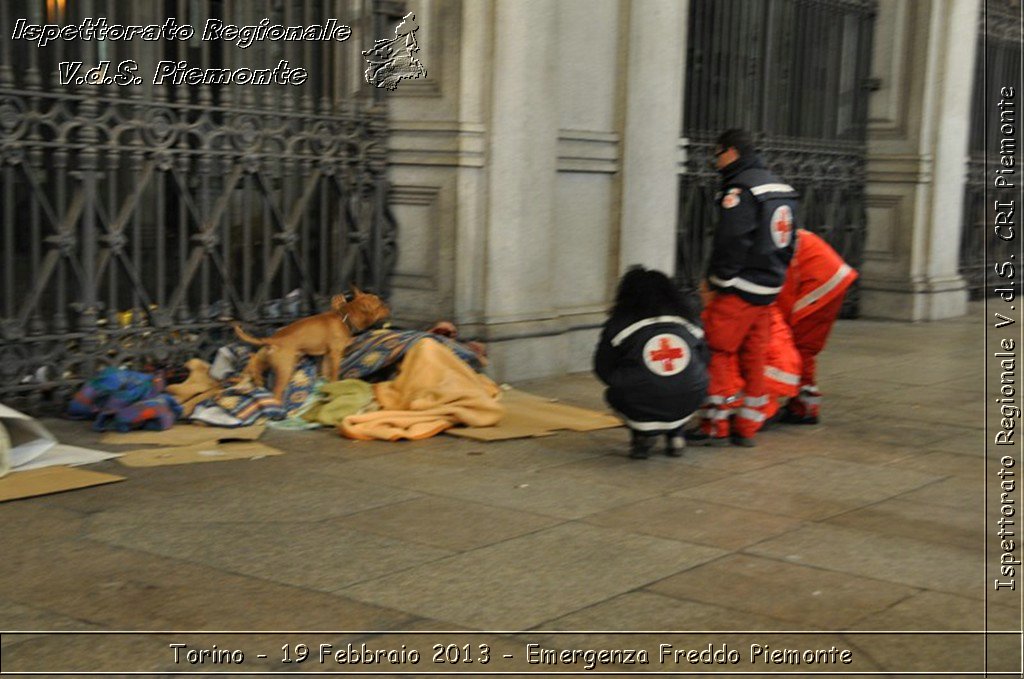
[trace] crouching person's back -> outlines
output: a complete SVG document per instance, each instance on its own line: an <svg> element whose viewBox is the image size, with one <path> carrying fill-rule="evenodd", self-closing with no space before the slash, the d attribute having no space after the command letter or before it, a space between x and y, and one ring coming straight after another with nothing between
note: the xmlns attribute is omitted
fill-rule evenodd
<svg viewBox="0 0 1024 679"><path fill-rule="evenodd" d="M625 421L631 431L631 458L647 458L658 436L666 436L666 454L679 457L685 444L682 429L691 416L699 410L706 396L708 352L695 312L683 302L671 280L661 272L634 267L625 274L619 284L614 307L604 327L594 359L595 372L608 387L605 393L606 401Z"/></svg>

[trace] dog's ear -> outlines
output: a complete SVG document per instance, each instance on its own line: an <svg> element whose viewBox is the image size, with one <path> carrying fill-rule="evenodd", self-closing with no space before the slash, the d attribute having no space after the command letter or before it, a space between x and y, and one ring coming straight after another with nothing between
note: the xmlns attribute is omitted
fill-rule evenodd
<svg viewBox="0 0 1024 679"><path fill-rule="evenodd" d="M332 296L331 301L331 310L335 312L339 313L343 312L345 307L347 303L346 296L343 294Z"/></svg>
<svg viewBox="0 0 1024 679"><path fill-rule="evenodd" d="M350 288L354 297L356 297L360 296L365 293L363 293L354 283L350 284Z"/></svg>

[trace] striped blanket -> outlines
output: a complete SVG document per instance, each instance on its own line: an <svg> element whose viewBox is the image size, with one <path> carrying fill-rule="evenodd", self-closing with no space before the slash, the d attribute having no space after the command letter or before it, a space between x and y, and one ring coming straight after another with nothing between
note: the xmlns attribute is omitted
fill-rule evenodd
<svg viewBox="0 0 1024 679"><path fill-rule="evenodd" d="M373 382L388 380L411 347L419 340L428 337L444 345L477 372L483 370L479 358L473 351L462 344L441 335L415 330L372 330L356 336L346 351L341 366L339 379L355 378Z"/></svg>
<svg viewBox="0 0 1024 679"><path fill-rule="evenodd" d="M262 420L283 420L304 404L316 388L321 359L307 356L301 359L285 394L284 405L277 403L269 390L273 388L272 375L266 388L232 386L219 395L197 406L192 416L192 420L220 426L247 426ZM371 383L390 379L408 351L419 340L428 337L446 346L459 358L475 370L480 371L482 366L476 354L462 344L437 334L412 330L371 330L355 336L346 351L341 364L338 379L360 379ZM236 382L254 350L252 346L244 343L233 343L219 350L212 372L222 382Z"/></svg>

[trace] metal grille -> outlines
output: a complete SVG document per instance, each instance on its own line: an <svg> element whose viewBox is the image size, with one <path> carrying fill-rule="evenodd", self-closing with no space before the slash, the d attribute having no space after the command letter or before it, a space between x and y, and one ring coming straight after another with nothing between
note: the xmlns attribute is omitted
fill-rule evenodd
<svg viewBox="0 0 1024 679"><path fill-rule="evenodd" d="M736 127L750 130L771 169L802 193L797 224L824 236L854 268L861 263L866 224L864 187L866 146L865 141L871 43L876 3L870 0L691 0L683 135L688 139L686 168L681 177L678 234L677 275L683 285L696 285L704 273L718 211L714 200L721 178L711 166L714 139L725 129ZM847 293L843 314L848 317L856 314L858 296L856 286Z"/></svg>
<svg viewBox="0 0 1024 679"><path fill-rule="evenodd" d="M369 0L336 1L284 0L224 1L176 0L124 3L5 0L0 6L0 163L0 401L35 413L65 401L81 382L105 364L152 370L177 365L190 356L203 355L225 339L229 318L275 326L324 307L331 296L353 282L385 293L395 258L395 225L386 205L386 109L372 88L360 85L359 35L385 34L384 20ZM10 29L19 17L34 23L78 24L86 17L103 17L125 24L162 24L168 16L200 29L209 17L237 24L256 24L263 17L285 25L322 24L331 17L354 28L350 41L259 42L244 50L230 43L198 40L56 41L44 47L11 40ZM187 61L189 67L272 67L282 59L309 71L304 85L154 85L151 78L158 60ZM57 62L82 59L83 71L106 59L115 65L125 59L137 60L143 85L59 85Z"/></svg>
<svg viewBox="0 0 1024 679"><path fill-rule="evenodd" d="M990 246L1001 242L990 225L994 223L995 215L994 206L985 202L986 177L993 177L999 166L1000 109L996 105L1000 99L999 92L1002 86L1015 86L1015 99L1019 99L1021 50L1019 20L1021 9L1021 0L1004 0L985 3L978 29L978 47L975 67L967 176L965 186L963 224L960 247L960 273L965 278L972 300L985 296L985 261L986 239L991 239ZM1012 109L1014 127L1019 126L1019 113L1016 104ZM1014 154L1015 162L1019 165L1022 153L1018 144ZM985 135L987 125L989 138L989 148L986 154Z"/></svg>

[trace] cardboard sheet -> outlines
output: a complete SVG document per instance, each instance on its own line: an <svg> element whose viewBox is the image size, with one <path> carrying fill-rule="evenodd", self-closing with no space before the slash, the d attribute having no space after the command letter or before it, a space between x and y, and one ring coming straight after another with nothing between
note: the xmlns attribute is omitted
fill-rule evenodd
<svg viewBox="0 0 1024 679"><path fill-rule="evenodd" d="M48 466L88 464L119 456L115 453L111 453L58 443L55 436L39 421L25 414L0 404L0 478L10 471L24 471Z"/></svg>
<svg viewBox="0 0 1024 679"><path fill-rule="evenodd" d="M186 424L178 424L165 431L139 431L123 433L106 433L100 438L101 443L108 444L155 445L179 447L214 443L218 441L241 440L248 441L255 440L261 437L267 426L262 424L235 428L214 427Z"/></svg>
<svg viewBox="0 0 1024 679"><path fill-rule="evenodd" d="M502 392L502 401L507 413L497 426L476 428L458 427L449 429L444 433L482 441L491 441L530 437L548 436L558 430L569 430L583 432L622 426L622 422L612 415L555 401L513 389Z"/></svg>
<svg viewBox="0 0 1024 679"><path fill-rule="evenodd" d="M27 463L18 467L13 471L26 471L51 466L77 466L96 463L109 459L119 457L121 453L113 453L57 443L51 448Z"/></svg>
<svg viewBox="0 0 1024 679"><path fill-rule="evenodd" d="M93 486L122 481L125 477L65 466L52 466L26 471L14 471L0 479L0 502L44 495Z"/></svg>
<svg viewBox="0 0 1024 679"><path fill-rule="evenodd" d="M117 459L121 464L131 467L148 467L237 460L253 459L284 454L279 450L257 442L242 441L227 443L209 442L188 446L151 448L129 452Z"/></svg>

